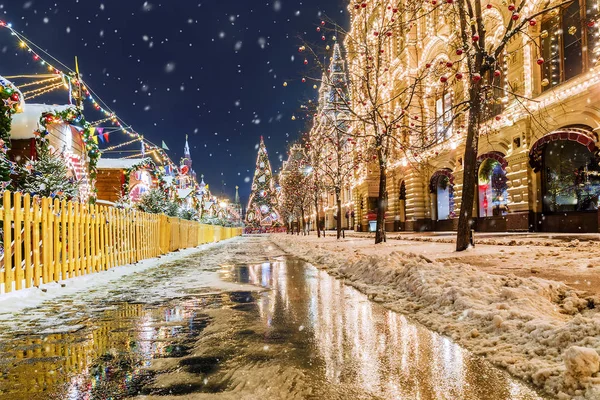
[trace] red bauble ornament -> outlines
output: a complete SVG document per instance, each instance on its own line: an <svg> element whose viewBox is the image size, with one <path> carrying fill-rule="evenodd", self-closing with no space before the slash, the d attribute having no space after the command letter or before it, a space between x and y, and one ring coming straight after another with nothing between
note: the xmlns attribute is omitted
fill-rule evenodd
<svg viewBox="0 0 600 400"><path fill-rule="evenodd" d="M304 61L304 65L307 65L308 64L308 60L306 58Z"/></svg>
<svg viewBox="0 0 600 400"><path fill-rule="evenodd" d="M326 40L326 37L323 35L321 38L323 41Z"/></svg>
<svg viewBox="0 0 600 400"><path fill-rule="evenodd" d="M374 32L373 33L374 36L378 36L379 34L380 33L376 31Z"/></svg>
<svg viewBox="0 0 600 400"><path fill-rule="evenodd" d="M321 25L323 26L327 23L325 21L321 21Z"/></svg>
<svg viewBox="0 0 600 400"><path fill-rule="evenodd" d="M386 36L391 37L392 36L392 32L388 32L387 31Z"/></svg>
<svg viewBox="0 0 600 400"><path fill-rule="evenodd" d="M529 25L533 27L534 26L536 26L537 22L535 19L531 19L529 22Z"/></svg>
<svg viewBox="0 0 600 400"><path fill-rule="evenodd" d="M362 3L361 6L362 8L366 8L367 4L366 3Z"/></svg>
<svg viewBox="0 0 600 400"><path fill-rule="evenodd" d="M430 68L431 66L430 62L429 64L428 62L425 66L427 67L425 68Z"/></svg>
<svg viewBox="0 0 600 400"><path fill-rule="evenodd" d="M589 26L590 28L595 26L595 21L589 21L587 24L588 28Z"/></svg>
<svg viewBox="0 0 600 400"><path fill-rule="evenodd" d="M14 93L10 96L11 100L15 101L19 101L19 94L16 92Z"/></svg>
<svg viewBox="0 0 600 400"><path fill-rule="evenodd" d="M446 63L446 67L451 68L453 65L453 63L449 61L449 62Z"/></svg>
<svg viewBox="0 0 600 400"><path fill-rule="evenodd" d="M518 13L514 13L511 18L515 21L519 19L520 17Z"/></svg>
<svg viewBox="0 0 600 400"><path fill-rule="evenodd" d="M397 8L393 8L392 11L393 13L397 13L398 11L398 9Z"/></svg>
<svg viewBox="0 0 600 400"><path fill-rule="evenodd" d="M498 121L502 120L501 119L501 115L500 117L499 115L494 118Z"/></svg>
<svg viewBox="0 0 600 400"><path fill-rule="evenodd" d="M472 41L475 42L477 42L479 40L479 36L477 35L473 35L472 37Z"/></svg>
<svg viewBox="0 0 600 400"><path fill-rule="evenodd" d="M486 6L487 9L491 9L493 7L492 4L488 3Z"/></svg>
<svg viewBox="0 0 600 400"><path fill-rule="evenodd" d="M510 4L508 7L508 10L513 11L514 11L516 7L515 6L514 4Z"/></svg>
<svg viewBox="0 0 600 400"><path fill-rule="evenodd" d="M457 80L461 80L463 78L463 74L461 73L457 73L455 76L455 77Z"/></svg>
<svg viewBox="0 0 600 400"><path fill-rule="evenodd" d="M321 30L320 26L319 28L318 26L316 29L317 32L320 32Z"/></svg>
<svg viewBox="0 0 600 400"><path fill-rule="evenodd" d="M494 76L497 77L501 76L501 71L499 70L495 70L494 72Z"/></svg>
<svg viewBox="0 0 600 400"><path fill-rule="evenodd" d="M472 78L474 82L479 82L481 79L481 75L478 73L474 73L476 74L473 74Z"/></svg>
<svg viewBox="0 0 600 400"><path fill-rule="evenodd" d="M302 83L305 83L306 81L306 79L304 78L302 78Z"/></svg>
<svg viewBox="0 0 600 400"><path fill-rule="evenodd" d="M460 56L461 55L463 54L463 49L457 49L456 52L456 54Z"/></svg>
<svg viewBox="0 0 600 400"><path fill-rule="evenodd" d="M544 64L545 61L544 58L538 58L536 62L539 66L540 65Z"/></svg>

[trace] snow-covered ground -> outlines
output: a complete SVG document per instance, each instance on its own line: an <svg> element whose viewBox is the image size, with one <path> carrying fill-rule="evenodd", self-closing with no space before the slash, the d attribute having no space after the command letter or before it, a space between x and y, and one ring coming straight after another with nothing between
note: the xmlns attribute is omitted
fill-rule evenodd
<svg viewBox="0 0 600 400"><path fill-rule="evenodd" d="M597 268L600 252L595 243L555 242L551 245L532 239L522 242L500 241L484 245L480 244L470 251L456 254L451 243L442 241L391 240L384 244L374 246L371 239L352 237L339 241L331 236L319 239L315 236L291 236L280 234L271 236L271 240L284 251L302 258L340 278L392 309L412 317L434 330L449 336L472 351L507 369L511 373L533 383L559 398L600 399L600 355L600 315L598 308ZM566 281L586 290L579 290L559 280ZM558 279L552 280L540 278L536 275Z"/></svg>

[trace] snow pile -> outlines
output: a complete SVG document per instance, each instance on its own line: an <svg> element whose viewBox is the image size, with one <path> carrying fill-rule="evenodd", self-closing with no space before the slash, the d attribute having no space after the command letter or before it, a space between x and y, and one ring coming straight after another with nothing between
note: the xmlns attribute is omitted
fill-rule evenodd
<svg viewBox="0 0 600 400"><path fill-rule="evenodd" d="M600 314L594 307L599 301L561 283L535 278L520 278L513 275L492 275L456 261L434 262L423 256L397 252L372 252L378 247L354 249L346 243L307 237L292 237L285 235L273 235L271 240L284 250L325 269L395 311L409 315L430 328L450 337L475 353L484 356L497 365L504 367L511 373L534 384L548 392L563 398L600 399L600 379L597 359L592 356L600 351ZM362 255L364 249L374 255Z"/></svg>

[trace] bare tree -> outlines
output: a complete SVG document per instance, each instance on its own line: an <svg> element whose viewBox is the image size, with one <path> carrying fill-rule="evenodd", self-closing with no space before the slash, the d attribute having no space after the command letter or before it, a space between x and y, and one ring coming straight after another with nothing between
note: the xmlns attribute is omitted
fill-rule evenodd
<svg viewBox="0 0 600 400"><path fill-rule="evenodd" d="M310 211L312 196L312 176L308 167L307 158L304 152L304 148L297 144L291 146L289 158L285 163L280 174L280 182L282 190L281 206L288 222L292 221L295 217L297 224L298 234L305 231L306 214Z"/></svg>
<svg viewBox="0 0 600 400"><path fill-rule="evenodd" d="M504 9L494 17L490 11L495 7L491 2L486 4L478 0L447 0L439 2L432 2L433 6L425 7L416 15L417 19L423 19L430 13L441 13L445 19L445 23L458 28L448 45L455 55L455 59L441 61L445 70L439 78L445 89L453 85L462 87L462 98L455 100L442 116L447 125L440 129L440 119L428 118L433 123L420 125L422 129L433 137L446 132L458 121L465 130L464 138L459 139L464 143L462 193L457 232L456 251L466 250L470 243L471 218L476 194L477 178L477 160L480 135L490 130L490 121L494 116L499 119L497 103L501 97L506 104L511 96L517 104L523 105L523 112L529 112L522 102L526 98L517 90L505 82L503 64L510 55L507 48L508 43L517 35L527 35L536 46L539 42L529 36L528 30L535 26L538 18L572 2L547 2L548 7L535 11L530 1L521 0L514 4L504 5L508 12L508 18L503 18ZM440 65L430 60L424 68L433 70ZM537 62L541 65L545 61L540 57Z"/></svg>
<svg viewBox="0 0 600 400"><path fill-rule="evenodd" d="M418 18L418 6L407 7L404 0L375 0L368 5L377 11L370 17L365 16L354 22L352 31L348 32L331 21L323 21L317 30L325 33L344 36L345 49L351 62L348 66L346 83L342 86L332 73L341 55L336 54L340 49L334 44L331 69L321 58L316 47L305 41L299 50L309 54L322 73L320 78L311 79L326 86L334 99L338 113L330 114L338 117L328 119L335 137L339 136L338 147L341 151L339 166L346 166L345 152L349 142L355 147L352 162L359 163L356 175L365 174L369 168L374 167L379 176L377 218L375 244L385 240L385 212L387 204L387 171L390 161L400 153L427 146L426 140L411 140L410 135L420 135L421 131L411 124L406 111L415 98L420 81L426 76L427 70L408 77L407 85L392 88L391 61L392 49L405 46L402 36L409 28L411 22Z"/></svg>

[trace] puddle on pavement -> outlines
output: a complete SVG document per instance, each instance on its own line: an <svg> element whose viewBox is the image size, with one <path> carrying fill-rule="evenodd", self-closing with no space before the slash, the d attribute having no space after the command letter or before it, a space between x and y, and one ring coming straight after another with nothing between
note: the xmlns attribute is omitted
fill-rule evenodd
<svg viewBox="0 0 600 400"><path fill-rule="evenodd" d="M246 398L245 394L263 394L262 398L333 399L343 398L362 399L475 399L498 400L543 398L529 387L445 338L409 321L404 317L368 300L365 295L299 260L282 259L271 262L244 266L224 266L220 272L223 280L261 286L267 290L258 293L246 292L206 295L190 293L186 297L159 304L108 303L98 307L79 323L63 328L72 330L34 335L22 334L0 343L0 399L117 399L146 395L179 395L194 393L209 393L216 398Z"/></svg>

